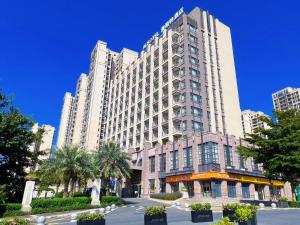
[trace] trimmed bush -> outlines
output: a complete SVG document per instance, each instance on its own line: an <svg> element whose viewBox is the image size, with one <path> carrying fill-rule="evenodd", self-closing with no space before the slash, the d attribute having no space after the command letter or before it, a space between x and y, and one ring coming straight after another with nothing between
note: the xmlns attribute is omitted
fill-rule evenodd
<svg viewBox="0 0 300 225"><path fill-rule="evenodd" d="M164 214L166 211L165 207L163 206L151 206L147 207L144 214L147 216L151 216L160 214Z"/></svg>
<svg viewBox="0 0 300 225"><path fill-rule="evenodd" d="M0 225L28 225L30 224L28 220L26 219L25 219L18 217L14 217L16 218L5 219L0 222Z"/></svg>
<svg viewBox="0 0 300 225"><path fill-rule="evenodd" d="M86 193L79 192L75 192L70 196L73 197L89 197L91 196Z"/></svg>
<svg viewBox="0 0 300 225"><path fill-rule="evenodd" d="M278 197L278 202L287 202L288 200L288 198L286 197L280 197L279 199Z"/></svg>
<svg viewBox="0 0 300 225"><path fill-rule="evenodd" d="M102 219L104 219L104 215L103 214L95 213L84 213L80 215L78 219L80 221L93 220L91 221Z"/></svg>
<svg viewBox="0 0 300 225"><path fill-rule="evenodd" d="M0 217L2 216L6 216L6 214L9 214L11 216L18 216L23 214L17 213L18 210L19 212L22 206L20 203L2 203L4 204L0 204Z"/></svg>
<svg viewBox="0 0 300 225"><path fill-rule="evenodd" d="M289 207L296 208L300 208L300 202L296 201L291 201L287 204L289 204Z"/></svg>
<svg viewBox="0 0 300 225"><path fill-rule="evenodd" d="M234 211L241 205L237 203L230 203L232 204L228 204L222 205L223 210L224 209L226 209L232 211L230 210Z"/></svg>
<svg viewBox="0 0 300 225"><path fill-rule="evenodd" d="M221 221L214 222L212 225L235 225L235 223L230 221L228 217L223 217Z"/></svg>
<svg viewBox="0 0 300 225"><path fill-rule="evenodd" d="M175 193L165 193L151 194L150 197L155 199L166 200L176 200L182 197L182 193L178 192L173 192Z"/></svg>
<svg viewBox="0 0 300 225"><path fill-rule="evenodd" d="M89 197L79 197L75 198L69 197L68 198L64 198L60 199L61 198L47 199L37 199L32 201L31 205L32 209L39 208L48 208L59 207L81 205L90 204L91 202L91 198Z"/></svg>
<svg viewBox="0 0 300 225"><path fill-rule="evenodd" d="M191 204L190 206L193 211L199 211L203 210L207 211L211 209L211 204L209 203L203 203L205 204L198 203L194 203L196 204Z"/></svg>
<svg viewBox="0 0 300 225"><path fill-rule="evenodd" d="M122 203L122 201L120 197L116 196L102 196L101 199L101 206L102 204L106 205L105 204L109 205L112 204L116 204L118 205Z"/></svg>
<svg viewBox="0 0 300 225"><path fill-rule="evenodd" d="M63 198L63 192L59 192L55 193L54 197L57 198Z"/></svg>

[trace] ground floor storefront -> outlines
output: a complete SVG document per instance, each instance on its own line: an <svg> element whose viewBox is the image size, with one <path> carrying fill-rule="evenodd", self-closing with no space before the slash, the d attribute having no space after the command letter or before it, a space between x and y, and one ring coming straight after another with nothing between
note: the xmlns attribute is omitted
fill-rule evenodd
<svg viewBox="0 0 300 225"><path fill-rule="evenodd" d="M221 198L242 199L263 200L267 201L276 200L281 197L286 197L291 198L292 195L290 185L282 181L276 180L271 180L261 177L247 176L227 173L215 172L208 172L206 173L196 173L172 176L158 179L152 179L145 181L141 187L142 194L146 196L152 193L163 193L182 192L185 196L185 197L197 199L204 198Z"/></svg>

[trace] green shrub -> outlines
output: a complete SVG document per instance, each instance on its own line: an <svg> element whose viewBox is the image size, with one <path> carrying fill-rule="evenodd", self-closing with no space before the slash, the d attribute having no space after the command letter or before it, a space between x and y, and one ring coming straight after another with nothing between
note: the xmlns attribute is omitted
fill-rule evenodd
<svg viewBox="0 0 300 225"><path fill-rule="evenodd" d="M46 208L36 208L32 209L31 214L52 213L50 212L60 212L73 210L84 209L98 208L100 206L93 206L89 203L90 204L78 205L63 206L58 207Z"/></svg>
<svg viewBox="0 0 300 225"><path fill-rule="evenodd" d="M250 207L246 206L241 206L237 207L237 208L235 212L235 216L238 222L243 222L247 221L252 218L253 215L252 210Z"/></svg>
<svg viewBox="0 0 300 225"><path fill-rule="evenodd" d="M63 192L56 192L54 196L56 198L63 198Z"/></svg>
<svg viewBox="0 0 300 225"><path fill-rule="evenodd" d="M70 196L73 197L89 197L89 195L85 193L79 192L75 192Z"/></svg>
<svg viewBox="0 0 300 225"><path fill-rule="evenodd" d="M218 221L211 224L209 225L234 225L235 223L234 222L230 222L230 221L228 217L223 217L221 221Z"/></svg>
<svg viewBox="0 0 300 225"><path fill-rule="evenodd" d="M3 203L5 204L0 204L0 216L3 215L1 216L6 216L7 214L11 216L17 216L22 215L17 211L21 211L20 210L22 206L20 203Z"/></svg>
<svg viewBox="0 0 300 225"><path fill-rule="evenodd" d="M46 208L61 207L75 205L79 205L90 204L91 200L91 198L89 197L80 197L72 198L74 197L69 197L67 198L62 198L44 199L37 199L32 201L31 205L32 209L37 208Z"/></svg>
<svg viewBox="0 0 300 225"><path fill-rule="evenodd" d="M198 203L194 203L196 204L191 204L190 206L193 211L198 211L205 210L207 211L211 209L211 204L209 203L203 203L205 204Z"/></svg>
<svg viewBox="0 0 300 225"><path fill-rule="evenodd" d="M289 203L289 207L296 208L300 208L300 202L296 201L290 201Z"/></svg>
<svg viewBox="0 0 300 225"><path fill-rule="evenodd" d="M148 207L147 207L145 211L145 215L150 216L155 215L162 214L166 212L165 206L150 206Z"/></svg>
<svg viewBox="0 0 300 225"><path fill-rule="evenodd" d="M84 213L80 215L78 219L79 221L92 220L92 221L100 219L104 219L104 215L103 214L95 213Z"/></svg>
<svg viewBox="0 0 300 225"><path fill-rule="evenodd" d="M168 200L176 200L182 197L182 193L178 192L173 192L175 193L163 193L151 194L150 197L155 199Z"/></svg>
<svg viewBox="0 0 300 225"><path fill-rule="evenodd" d="M14 217L16 218L4 219L0 222L0 225L28 225L30 224L28 220L18 217Z"/></svg>
<svg viewBox="0 0 300 225"><path fill-rule="evenodd" d="M222 205L223 209L225 209L235 211L236 210L238 206L241 206L237 203L230 203L232 204L228 204Z"/></svg>
<svg viewBox="0 0 300 225"><path fill-rule="evenodd" d="M122 201L120 197L116 196L102 196L101 199L101 204L108 204L106 205L114 204L118 205L122 203Z"/></svg>
<svg viewBox="0 0 300 225"><path fill-rule="evenodd" d="M287 202L288 200L288 198L286 197L280 197L279 199L278 197L278 202Z"/></svg>

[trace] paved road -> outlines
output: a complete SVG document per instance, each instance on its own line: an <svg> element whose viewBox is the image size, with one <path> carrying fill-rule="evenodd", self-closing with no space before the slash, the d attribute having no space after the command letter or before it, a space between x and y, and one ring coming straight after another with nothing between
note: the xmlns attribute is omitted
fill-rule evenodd
<svg viewBox="0 0 300 225"><path fill-rule="evenodd" d="M160 205L160 203L154 202L149 200L141 199L126 199L127 203L127 207L119 208L113 212L106 215L106 225L143 225L144 217L143 218L144 211L144 207L151 205ZM258 221L258 225L300 225L300 209L277 209L273 210L269 210L262 210L258 211L257 215ZM172 208L167 208L168 225L190 225L195 224L190 221L190 212L186 211L182 209ZM221 216L221 212L214 212L214 221L220 220L222 215ZM62 223L68 225L73 225L76 223ZM202 225L208 225L211 223L199 223Z"/></svg>

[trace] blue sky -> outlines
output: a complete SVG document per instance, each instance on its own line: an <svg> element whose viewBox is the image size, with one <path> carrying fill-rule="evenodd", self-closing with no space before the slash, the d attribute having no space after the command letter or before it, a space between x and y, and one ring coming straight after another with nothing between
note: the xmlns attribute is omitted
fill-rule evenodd
<svg viewBox="0 0 300 225"><path fill-rule="evenodd" d="M299 61L300 43L300 14L298 10L300 6L300 2L296 0L182 0L121 1L85 0L60 1L56 0L40 1L17 1L12 0L0 2L0 86L6 94L13 94L16 104L24 114L31 116L40 123L51 124L58 128L63 97L65 91L74 92L76 81L81 72L88 73L90 53L97 40L105 40L112 50L119 51L124 47L140 51L144 43L182 6L188 11L197 6L207 10L221 21L231 27L233 42L241 108L246 109L260 110L270 114L272 110L272 104L271 93L287 86L300 87L300 65Z"/></svg>

